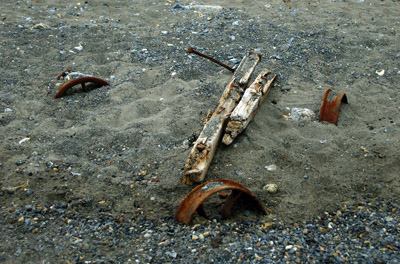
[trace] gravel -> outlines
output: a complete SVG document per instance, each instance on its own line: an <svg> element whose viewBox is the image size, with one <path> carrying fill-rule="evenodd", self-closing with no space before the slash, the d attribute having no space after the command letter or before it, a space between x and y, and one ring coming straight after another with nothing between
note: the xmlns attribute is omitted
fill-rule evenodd
<svg viewBox="0 0 400 264"><path fill-rule="evenodd" d="M126 219L122 216L114 216L107 213L83 217L78 214L66 213L62 204L58 203L51 205L29 205L0 208L0 235L1 239L0 261L6 263L38 262L62 263L125 263L129 262L142 263L236 263L240 261L247 263L340 263L344 262L355 263L400 263L400 223L399 218L400 204L398 200L386 201L381 200L367 203L362 202L357 206L344 206L335 212L324 212L314 219L287 223L279 222L272 213L267 222L247 221L235 222L229 221L203 220L203 224L192 224L188 226L179 223L170 217L158 220L149 220L144 216L136 220ZM193 222L200 220L196 216Z"/></svg>

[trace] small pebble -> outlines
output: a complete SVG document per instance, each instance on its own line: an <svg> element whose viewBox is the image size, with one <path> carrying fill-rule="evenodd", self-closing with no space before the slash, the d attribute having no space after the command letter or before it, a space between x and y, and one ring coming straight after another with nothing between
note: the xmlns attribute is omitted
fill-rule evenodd
<svg viewBox="0 0 400 264"><path fill-rule="evenodd" d="M265 168L269 171L275 171L277 168L277 166L273 164L271 165L265 166Z"/></svg>
<svg viewBox="0 0 400 264"><path fill-rule="evenodd" d="M263 187L263 189L267 191L267 192L272 194L277 192L278 191L278 187L277 184L268 184Z"/></svg>
<svg viewBox="0 0 400 264"><path fill-rule="evenodd" d="M17 143L20 144L21 144L25 142L30 140L30 138L24 138Z"/></svg>
<svg viewBox="0 0 400 264"><path fill-rule="evenodd" d="M79 51L82 51L83 49L83 45L82 47L81 43L78 44L80 45L73 48L77 50Z"/></svg>
<svg viewBox="0 0 400 264"><path fill-rule="evenodd" d="M239 62L242 60L239 59L233 58L229 60L231 62L235 64L241 63Z"/></svg>
<svg viewBox="0 0 400 264"><path fill-rule="evenodd" d="M171 256L169 257L176 258L177 257L177 253L174 251L166 251L166 255Z"/></svg>
<svg viewBox="0 0 400 264"><path fill-rule="evenodd" d="M184 9L184 7L180 4L176 3L178 4L176 4L171 8L174 9Z"/></svg>

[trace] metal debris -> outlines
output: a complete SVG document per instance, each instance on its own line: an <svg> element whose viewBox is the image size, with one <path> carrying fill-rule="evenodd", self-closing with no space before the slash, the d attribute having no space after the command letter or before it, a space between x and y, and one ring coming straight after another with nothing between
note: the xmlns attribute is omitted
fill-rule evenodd
<svg viewBox="0 0 400 264"><path fill-rule="evenodd" d="M84 91L87 92L87 90L86 83L89 82L94 83L101 87L102 86L109 85L111 84L102 79L81 73L77 72L71 72L68 68L67 70L61 73L57 78L59 80L64 77L67 81L63 83L59 86L56 94L54 98L56 99L61 97L65 94L67 90L78 84L81 84Z"/></svg>
<svg viewBox="0 0 400 264"><path fill-rule="evenodd" d="M227 69L233 73L235 72L235 70L229 66L221 62L216 59L211 57L196 50L192 47L190 47L187 49L187 53L191 54L192 53L205 58Z"/></svg>
<svg viewBox="0 0 400 264"><path fill-rule="evenodd" d="M337 125L341 103L348 103L348 101L345 93L338 93L336 97L335 98L331 98L331 100L328 99L329 93L332 91L329 87L325 92L323 97L321 106L320 111L319 122L326 121L333 124Z"/></svg>
<svg viewBox="0 0 400 264"><path fill-rule="evenodd" d="M209 197L216 193L226 190L232 190L231 194L227 197L225 202L220 213L224 218L228 218L234 205L239 198L243 194L247 195L253 199L255 204L260 210L264 214L268 213L258 198L249 190L244 186L234 181L225 179L219 179L217 180L211 180L203 183L199 185L188 193L186 197L182 201L179 206L176 213L175 218L178 221L188 225L191 222L193 215L196 211L203 217L207 218L207 216L203 206L203 202Z"/></svg>

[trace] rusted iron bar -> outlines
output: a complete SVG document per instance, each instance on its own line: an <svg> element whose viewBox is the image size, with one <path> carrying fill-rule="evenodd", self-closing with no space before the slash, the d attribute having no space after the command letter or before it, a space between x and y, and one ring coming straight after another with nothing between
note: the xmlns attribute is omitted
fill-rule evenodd
<svg viewBox="0 0 400 264"><path fill-rule="evenodd" d="M217 180L211 180L199 185L188 193L182 201L179 206L176 212L175 219L178 221L188 225L191 221L194 213L197 211L203 217L207 218L207 216L203 206L204 201L211 196L216 193L226 190L232 190L231 194L229 195L224 204L221 211L221 215L226 218L230 216L232 208L236 202L242 195L246 195L252 198L255 205L263 214L268 214L260 200L249 190L244 186L234 181L225 179L219 179Z"/></svg>
<svg viewBox="0 0 400 264"><path fill-rule="evenodd" d="M215 63L219 64L219 65L224 67L233 73L235 72L235 70L229 66L217 60L216 59L202 53L198 51L191 47L190 46L187 50L187 53L192 53L197 55L208 59Z"/></svg>

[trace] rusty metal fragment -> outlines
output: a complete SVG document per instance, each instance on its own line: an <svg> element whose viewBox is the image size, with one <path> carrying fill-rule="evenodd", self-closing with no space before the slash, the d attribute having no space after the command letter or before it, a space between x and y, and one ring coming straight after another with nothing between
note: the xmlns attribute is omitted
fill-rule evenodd
<svg viewBox="0 0 400 264"><path fill-rule="evenodd" d="M227 69L233 73L235 72L235 70L229 66L219 61L214 58L211 57L196 50L192 47L190 47L187 49L187 53L192 53L205 58Z"/></svg>
<svg viewBox="0 0 400 264"><path fill-rule="evenodd" d="M182 201L179 206L176 212L175 218L176 220L185 224L190 224L194 213L197 211L203 217L207 218L207 216L203 206L203 202L208 198L214 194L226 190L232 190L231 194L227 198L224 204L220 213L225 218L229 217L231 212L232 208L236 202L243 194L248 196L253 199L255 204L263 214L266 214L267 212L262 204L258 198L249 190L244 186L234 181L225 179L219 179L217 180L211 180L203 183L199 185L188 193Z"/></svg>
<svg viewBox="0 0 400 264"><path fill-rule="evenodd" d="M57 92L54 98L56 99L61 97L65 94L67 90L78 84L81 84L82 88L86 93L87 91L86 82L94 83L101 87L102 86L106 86L111 84L102 79L88 75L77 72L73 72L72 73L70 69L67 69L67 70L61 73L57 78L59 81L61 78L65 78L67 80L58 87Z"/></svg>
<svg viewBox="0 0 400 264"><path fill-rule="evenodd" d="M337 125L341 103L348 103L348 101L345 93L338 93L338 95L334 98L328 98L331 91L332 91L329 87L325 92L323 97L321 106L320 111L319 122L326 121L333 124Z"/></svg>

